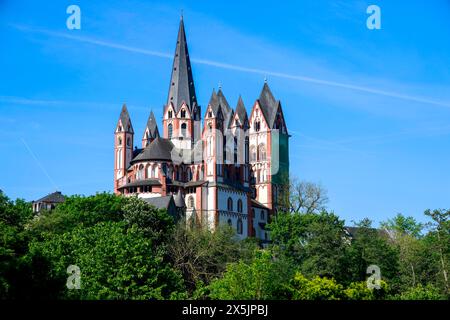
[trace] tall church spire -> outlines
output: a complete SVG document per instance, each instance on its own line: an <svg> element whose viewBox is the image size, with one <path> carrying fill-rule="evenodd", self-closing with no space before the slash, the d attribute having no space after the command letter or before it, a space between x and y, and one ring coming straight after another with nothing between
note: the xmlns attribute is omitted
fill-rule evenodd
<svg viewBox="0 0 450 320"><path fill-rule="evenodd" d="M192 112L194 106L197 102L190 60L188 50L183 19L182 14L181 16L176 47L172 70L172 72L169 89L168 100L167 104L172 103L177 113L179 108L184 101Z"/></svg>

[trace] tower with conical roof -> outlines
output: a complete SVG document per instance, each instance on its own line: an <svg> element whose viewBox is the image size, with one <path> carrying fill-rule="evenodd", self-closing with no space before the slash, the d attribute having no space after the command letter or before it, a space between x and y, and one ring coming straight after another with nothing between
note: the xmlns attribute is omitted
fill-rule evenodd
<svg viewBox="0 0 450 320"><path fill-rule="evenodd" d="M180 22L172 69L167 101L163 111L163 134L164 138L170 139L177 147L185 149L190 149L195 141L200 137L200 123L201 119L200 112L200 107L197 102L191 64L187 44L183 17L181 17Z"/></svg>
<svg viewBox="0 0 450 320"><path fill-rule="evenodd" d="M116 126L115 133L115 137L114 150L115 154L114 159L114 179L115 183L114 185L114 189L116 193L120 183L120 179L126 178L126 173L133 156L133 144L134 132L130 116L127 109L126 104L123 104L119 119Z"/></svg>

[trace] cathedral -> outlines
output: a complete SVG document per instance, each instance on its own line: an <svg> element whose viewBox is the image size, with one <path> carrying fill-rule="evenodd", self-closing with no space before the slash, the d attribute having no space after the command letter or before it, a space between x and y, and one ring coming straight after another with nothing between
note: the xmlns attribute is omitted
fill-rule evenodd
<svg viewBox="0 0 450 320"><path fill-rule="evenodd" d="M115 131L114 154L114 190L115 194L135 195L158 207L172 208L189 220L213 230L221 224L229 224L241 239L252 236L268 242L269 236L266 225L280 206L283 187L289 176L289 136L280 101L275 99L266 81L249 114L240 96L234 109L229 105L221 88L212 92L210 99L203 112L197 100L183 21L181 17L172 68L167 100L163 108L163 116L160 130L154 115L151 111L141 138L140 148L135 147L135 134L127 106L123 105Z"/></svg>

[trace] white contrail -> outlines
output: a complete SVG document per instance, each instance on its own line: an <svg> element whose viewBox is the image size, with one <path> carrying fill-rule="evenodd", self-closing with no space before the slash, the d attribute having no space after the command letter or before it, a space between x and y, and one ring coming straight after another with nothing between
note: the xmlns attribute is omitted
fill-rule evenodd
<svg viewBox="0 0 450 320"><path fill-rule="evenodd" d="M367 87L332 81L315 78L299 75L295 75L267 70L247 67L203 59L193 59L190 60L196 63L225 69L276 77L335 87L358 91L367 93L395 98L410 101L446 107L450 107L450 102L439 101L424 97L415 96ZM139 48L96 39L88 37L79 36L43 29L20 25L13 25L13 27L23 31L45 34L51 36L74 40L77 41L121 50L148 55L153 56L172 59L173 54Z"/></svg>
<svg viewBox="0 0 450 320"><path fill-rule="evenodd" d="M34 153L23 138L21 138L21 140L30 154L33 158L37 164L46 176L55 189L56 190L58 190L58 187L54 181L50 176L46 170L40 162Z"/></svg>

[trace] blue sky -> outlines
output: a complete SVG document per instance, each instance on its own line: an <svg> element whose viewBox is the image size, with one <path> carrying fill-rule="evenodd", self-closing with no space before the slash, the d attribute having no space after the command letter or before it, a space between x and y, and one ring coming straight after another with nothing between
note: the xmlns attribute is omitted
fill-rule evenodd
<svg viewBox="0 0 450 320"><path fill-rule="evenodd" d="M154 1L14 1L2 0L0 4L0 127L0 166L3 170L0 187L9 197L33 200L57 189L66 194L92 194L98 191L111 191L113 186L113 132L123 102L127 103L139 139L151 109L159 120L166 100L180 14L183 10L198 99L203 107L207 105L212 89L220 84L230 104L235 106L240 93L248 111L259 94L266 76L275 97L281 100L291 137L290 144L291 173L299 179L320 183L329 191L329 207L348 222L368 216L378 223L400 212L423 221L423 211L428 208L449 208L450 193L450 1L296 1L279 3L275 1ZM381 7L382 30L368 30L366 9L371 3ZM68 30L66 8L73 3L81 7L81 30Z"/></svg>

